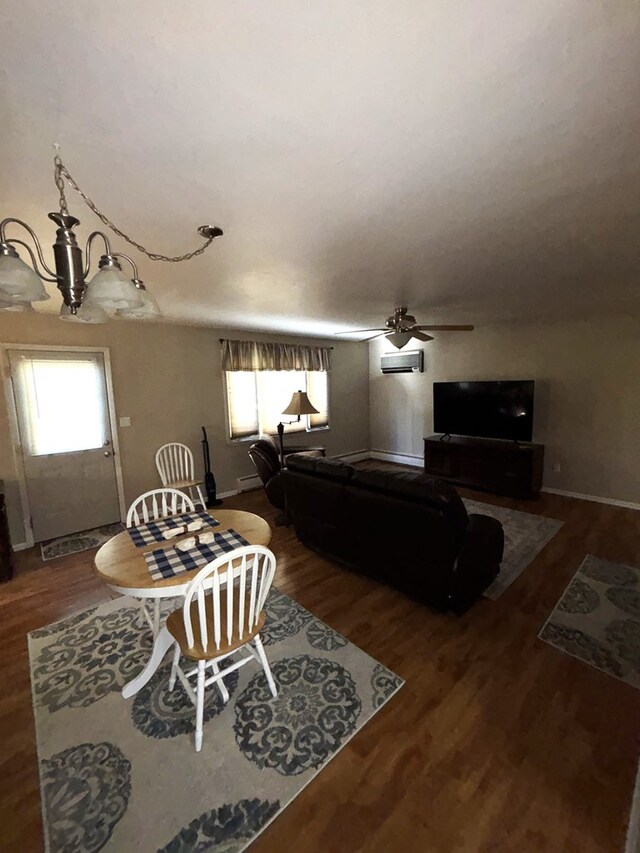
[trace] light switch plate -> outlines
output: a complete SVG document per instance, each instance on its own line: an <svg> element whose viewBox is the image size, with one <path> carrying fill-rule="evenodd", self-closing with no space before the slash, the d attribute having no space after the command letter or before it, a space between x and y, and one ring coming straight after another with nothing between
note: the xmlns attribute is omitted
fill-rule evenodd
<svg viewBox="0 0 640 853"><path fill-rule="evenodd" d="M127 427L131 426L131 418L129 417L120 417L119 420L119 426L122 427Z"/></svg>

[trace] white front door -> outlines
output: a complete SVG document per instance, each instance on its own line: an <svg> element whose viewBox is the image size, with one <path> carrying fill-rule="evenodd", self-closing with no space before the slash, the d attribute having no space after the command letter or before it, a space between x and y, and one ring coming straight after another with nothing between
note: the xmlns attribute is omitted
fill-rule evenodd
<svg viewBox="0 0 640 853"><path fill-rule="evenodd" d="M34 541L41 541L70 533L94 528L118 521L120 516L103 354L94 352L9 350L9 357Z"/></svg>

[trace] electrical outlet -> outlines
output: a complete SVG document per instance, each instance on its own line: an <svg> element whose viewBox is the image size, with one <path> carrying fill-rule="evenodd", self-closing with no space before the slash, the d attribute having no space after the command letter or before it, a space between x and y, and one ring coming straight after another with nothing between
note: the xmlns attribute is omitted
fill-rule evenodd
<svg viewBox="0 0 640 853"><path fill-rule="evenodd" d="M560 463L554 463L553 468L553 472L556 473L560 473L561 471L561 467Z"/></svg>
<svg viewBox="0 0 640 853"><path fill-rule="evenodd" d="M127 427L131 426L131 418L129 417L120 417L119 420L119 426L122 427Z"/></svg>

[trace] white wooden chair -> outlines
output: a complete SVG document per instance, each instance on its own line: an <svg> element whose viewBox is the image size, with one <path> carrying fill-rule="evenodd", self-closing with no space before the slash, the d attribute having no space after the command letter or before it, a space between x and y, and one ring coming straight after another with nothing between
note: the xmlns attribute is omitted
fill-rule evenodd
<svg viewBox="0 0 640 853"><path fill-rule="evenodd" d="M127 527L138 525L177 514L195 511L195 505L190 496L176 488L162 488L148 491L136 498L127 511L126 522Z"/></svg>
<svg viewBox="0 0 640 853"><path fill-rule="evenodd" d="M200 570L187 587L183 607L171 613L156 639L151 657L143 672L122 690L124 698L132 696L149 681L169 649L174 646L174 653L169 686L173 690L177 676L196 709L195 749L200 752L203 738L203 717L205 688L216 683L225 703L230 696L224 682L224 677L254 659L262 666L273 698L277 696L277 690L259 633L265 622L264 605L275 574L276 562L274 554L266 547L249 545L222 556ZM185 673L180 666L180 656L197 665ZM235 662L225 662L229 657L243 653ZM195 675L195 689L190 681ZM208 666L212 674L206 678Z"/></svg>
<svg viewBox="0 0 640 853"><path fill-rule="evenodd" d="M188 495L174 488L162 488L148 491L136 498L127 511L126 526L129 527L168 517L168 516L195 511L194 502ZM153 617L149 613L145 599L141 599L141 611L151 628L155 638L159 631L161 598L155 598Z"/></svg>
<svg viewBox="0 0 640 853"><path fill-rule="evenodd" d="M201 487L201 481L195 479L194 459L192 452L189 447L181 443L173 442L164 445L157 450L155 458L156 464L163 486L181 489L188 492L194 501L201 503L203 509L207 506Z"/></svg>

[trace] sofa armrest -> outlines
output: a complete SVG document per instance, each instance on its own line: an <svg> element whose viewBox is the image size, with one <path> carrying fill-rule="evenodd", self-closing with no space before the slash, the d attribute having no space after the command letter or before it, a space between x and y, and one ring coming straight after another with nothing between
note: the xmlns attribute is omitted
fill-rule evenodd
<svg viewBox="0 0 640 853"><path fill-rule="evenodd" d="M501 523L490 516L471 514L465 532L463 544L457 558L454 574L454 599L456 603L454 609L458 612L464 611L490 584L498 574L504 551L504 532Z"/></svg>

